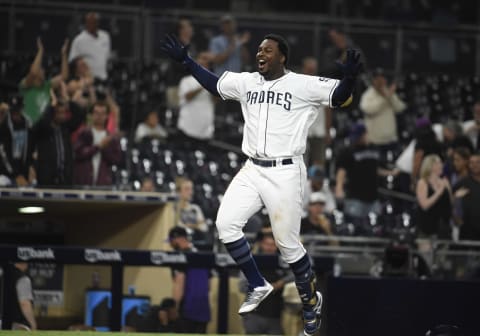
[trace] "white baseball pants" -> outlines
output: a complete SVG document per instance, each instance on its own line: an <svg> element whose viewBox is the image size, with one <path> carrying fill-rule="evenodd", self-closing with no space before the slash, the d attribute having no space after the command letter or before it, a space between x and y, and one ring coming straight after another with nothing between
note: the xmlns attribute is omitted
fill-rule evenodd
<svg viewBox="0 0 480 336"><path fill-rule="evenodd" d="M292 158L293 164L270 167L263 167L255 164L249 159L233 179L226 191L218 212L216 222L220 240L224 243L234 242L244 236L242 230L248 219L265 205L268 212L276 244L285 262L292 263L300 259L306 252L300 240L300 227L302 211L302 204L306 179L306 170L302 156Z"/></svg>

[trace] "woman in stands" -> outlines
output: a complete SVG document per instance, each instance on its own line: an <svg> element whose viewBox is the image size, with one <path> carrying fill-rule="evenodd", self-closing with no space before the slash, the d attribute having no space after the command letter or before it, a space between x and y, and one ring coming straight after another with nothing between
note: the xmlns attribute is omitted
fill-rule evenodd
<svg viewBox="0 0 480 336"><path fill-rule="evenodd" d="M451 239L450 219L452 214L452 194L450 185L447 178L441 176L443 167L441 158L438 155L432 154L425 157L422 162L420 170L420 178L417 183L416 188L416 196L418 204L417 219L417 226L421 237L430 238L436 237L444 239Z"/></svg>

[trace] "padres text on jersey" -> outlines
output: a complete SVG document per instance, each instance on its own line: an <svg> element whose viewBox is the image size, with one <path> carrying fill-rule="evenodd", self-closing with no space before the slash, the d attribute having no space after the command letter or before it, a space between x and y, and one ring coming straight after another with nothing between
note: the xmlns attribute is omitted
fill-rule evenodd
<svg viewBox="0 0 480 336"><path fill-rule="evenodd" d="M339 81L332 79L305 75L289 72L275 80L267 81L258 72L252 73L235 73L226 71L218 80L217 89L223 99L238 100L242 106L242 111L245 122L242 150L248 156L260 158L270 158L291 157L301 155L305 152L308 129L314 121L321 105L332 105L331 101L332 95Z"/></svg>

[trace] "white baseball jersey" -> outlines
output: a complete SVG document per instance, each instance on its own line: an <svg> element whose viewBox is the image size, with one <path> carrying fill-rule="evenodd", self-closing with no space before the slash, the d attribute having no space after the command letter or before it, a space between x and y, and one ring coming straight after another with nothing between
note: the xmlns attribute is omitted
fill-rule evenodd
<svg viewBox="0 0 480 336"><path fill-rule="evenodd" d="M260 73L235 73L227 71L218 79L217 90L223 99L236 100L240 102L245 123L242 147L242 151L250 157L265 158L291 157L301 155L305 152L308 130L315 119L319 106L324 105L332 106L332 94L340 81L332 79L305 75L289 72L280 78L268 82Z"/></svg>
<svg viewBox="0 0 480 336"><path fill-rule="evenodd" d="M308 129L313 122L321 105L331 105L332 94L338 84L337 80L304 75L289 72L279 79L267 81L258 73L239 73L225 72L218 81L217 90L223 99L238 100L241 104L245 122L242 149L245 154L251 157L279 162L275 167L265 167L248 160L229 185L219 208L216 223L220 240L225 243L235 242L244 236L242 229L249 218L265 205L267 209L276 243L286 263L296 262L305 255L305 250L300 240L300 224L302 212L302 204L306 181L306 170L302 155L305 151ZM290 158L285 165L280 158Z"/></svg>

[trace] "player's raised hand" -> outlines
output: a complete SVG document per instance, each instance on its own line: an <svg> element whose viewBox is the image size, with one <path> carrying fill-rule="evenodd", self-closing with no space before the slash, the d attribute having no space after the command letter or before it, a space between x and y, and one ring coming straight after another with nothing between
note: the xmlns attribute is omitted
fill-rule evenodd
<svg viewBox="0 0 480 336"><path fill-rule="evenodd" d="M183 46L178 40L175 35L171 34L167 34L164 39L161 43L160 49L169 56L169 57L178 62L183 62L187 58L189 45Z"/></svg>
<svg viewBox="0 0 480 336"><path fill-rule="evenodd" d="M357 50L353 49L347 49L346 59L344 63L338 62L336 62L338 66L343 73L345 77L356 77L360 71L362 67L362 63L360 61L360 54Z"/></svg>

